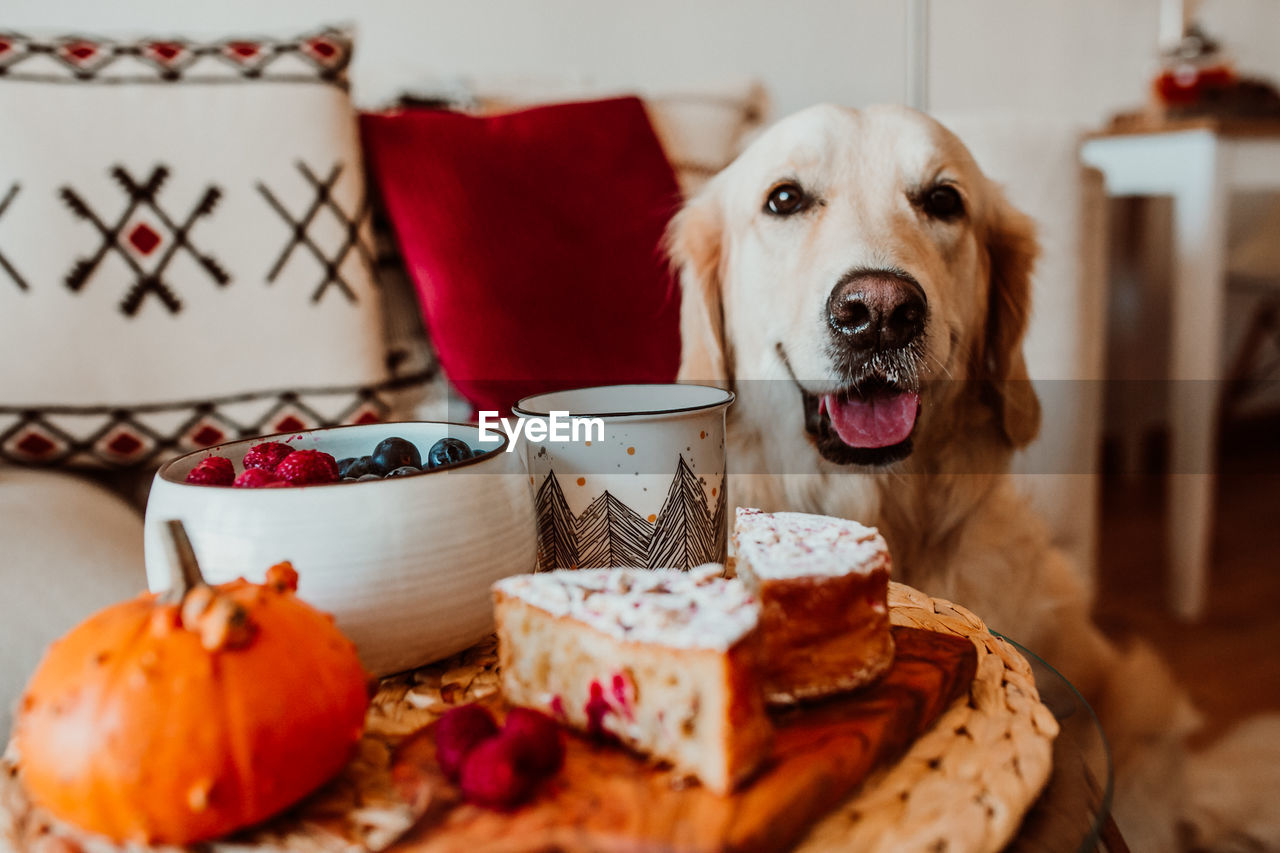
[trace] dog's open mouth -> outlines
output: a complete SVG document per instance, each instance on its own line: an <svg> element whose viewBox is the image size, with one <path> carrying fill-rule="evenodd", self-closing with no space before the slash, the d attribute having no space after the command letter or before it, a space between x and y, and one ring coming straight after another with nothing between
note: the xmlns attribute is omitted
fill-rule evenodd
<svg viewBox="0 0 1280 853"><path fill-rule="evenodd" d="M917 391L903 388L884 379L869 379L837 392L817 395L800 388L804 399L806 431L815 439L817 448L823 457L838 464L885 465L906 457L911 453L911 437L920 410L920 399Z"/></svg>
<svg viewBox="0 0 1280 853"><path fill-rule="evenodd" d="M920 411L920 397L914 364L910 359L903 361L893 359L859 366L857 380L836 391L821 393L809 391L796 376L784 347L779 342L776 349L785 369L802 396L805 428L823 459L842 465L884 466L905 458L912 453L912 436Z"/></svg>
<svg viewBox="0 0 1280 853"><path fill-rule="evenodd" d="M916 392L902 391L887 387L869 393L861 394L847 392L822 396L818 402L819 415L826 414L834 431L845 444L851 447L869 449L880 449L900 444L908 438L913 430L919 406L919 397Z"/></svg>

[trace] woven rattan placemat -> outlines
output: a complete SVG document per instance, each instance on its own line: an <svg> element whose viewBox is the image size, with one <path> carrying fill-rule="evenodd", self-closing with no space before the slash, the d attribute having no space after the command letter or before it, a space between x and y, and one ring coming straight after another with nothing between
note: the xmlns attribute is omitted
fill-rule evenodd
<svg viewBox="0 0 1280 853"><path fill-rule="evenodd" d="M1014 836L1023 815L1050 777L1052 741L1059 729L1053 715L1040 703L1029 663L1009 644L988 632L982 622L966 609L900 584L890 584L889 599L892 623L966 637L974 643L978 656L977 672L967 702L957 702L896 764L877 773L853 796L813 828L798 850L807 853L834 850L885 851L999 851ZM483 699L498 691L496 639L490 638L447 660L384 680L373 698L366 725L366 741L381 746L375 766L386 767L386 747L431 722L450 707ZM263 839L242 838L227 848L252 849L255 842L274 849L377 850L406 827L404 805L391 802L375 804L363 788L373 781L361 782L316 810L351 825L336 833L332 824L323 830L306 820L266 833ZM11 758L0 766L0 835L19 849L34 849L43 832L32 833L34 815L16 783ZM420 814L426 803L417 803L413 810Z"/></svg>
<svg viewBox="0 0 1280 853"><path fill-rule="evenodd" d="M1009 643L990 633L980 619L962 607L901 584L890 583L889 602L892 623L970 638L978 653L977 673L967 703L957 703L894 765L871 778L859 792L815 826L798 850L807 853L832 850L901 851L999 851L1013 838L1024 815L1046 783L1051 772L1053 740L1059 731L1056 719L1040 701L1030 665Z"/></svg>
<svg viewBox="0 0 1280 853"><path fill-rule="evenodd" d="M807 853L832 850L981 852L1001 850L1013 837L1023 816L1049 778L1057 721L1039 699L1030 665L1009 643L990 633L980 619L962 607L891 582L889 597L892 623L966 637L974 643L978 656L977 674L966 703L957 703L893 766L877 773L855 795L813 828L798 850ZM446 662L386 680L375 699L371 718L379 729L406 734L430 722L449 707L481 699L498 691L496 642L490 639Z"/></svg>

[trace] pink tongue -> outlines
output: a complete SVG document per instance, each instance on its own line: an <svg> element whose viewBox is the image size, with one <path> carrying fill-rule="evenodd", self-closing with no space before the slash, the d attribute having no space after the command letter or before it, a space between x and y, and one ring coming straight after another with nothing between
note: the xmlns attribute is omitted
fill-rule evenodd
<svg viewBox="0 0 1280 853"><path fill-rule="evenodd" d="M859 448L877 448L893 446L902 442L911 434L918 412L919 398L916 392L902 392L886 395L876 395L867 399L832 395L823 396L821 403L830 415L831 422L837 434L846 445Z"/></svg>

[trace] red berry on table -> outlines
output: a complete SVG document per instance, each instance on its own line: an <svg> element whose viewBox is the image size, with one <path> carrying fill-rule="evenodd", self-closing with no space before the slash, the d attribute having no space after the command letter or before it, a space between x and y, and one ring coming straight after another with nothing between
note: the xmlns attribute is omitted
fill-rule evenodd
<svg viewBox="0 0 1280 853"><path fill-rule="evenodd" d="M490 712L479 705L471 704L453 708L441 717L434 727L434 738L437 750L437 760L448 777L456 781L467 754L481 743L498 735L498 728Z"/></svg>
<svg viewBox="0 0 1280 853"><path fill-rule="evenodd" d="M530 708L516 707L508 713L501 736L514 744L521 769L538 778L550 776L559 770L564 761L565 747L563 730L550 716Z"/></svg>
<svg viewBox="0 0 1280 853"><path fill-rule="evenodd" d="M262 488L289 485L283 481L272 471L258 468L244 470L235 480L233 485L238 488Z"/></svg>
<svg viewBox="0 0 1280 853"><path fill-rule="evenodd" d="M331 454L315 450L298 450L292 452L281 461L275 471L278 477L296 486L337 482L339 478L336 460Z"/></svg>
<svg viewBox="0 0 1280 853"><path fill-rule="evenodd" d="M225 486L231 485L235 478L234 468L230 460L224 457L210 456L200 461L189 473L186 478L186 482L195 484Z"/></svg>
<svg viewBox="0 0 1280 853"><path fill-rule="evenodd" d="M274 471L282 460L293 452L292 448L285 444L278 442L263 442L252 447L245 453L242 464L244 469L260 468Z"/></svg>
<svg viewBox="0 0 1280 853"><path fill-rule="evenodd" d="M462 766L459 784L464 797L473 803L498 808L510 808L526 800L533 790L534 780L521 768L519 758L519 747L512 741L501 736L484 741L469 752Z"/></svg>

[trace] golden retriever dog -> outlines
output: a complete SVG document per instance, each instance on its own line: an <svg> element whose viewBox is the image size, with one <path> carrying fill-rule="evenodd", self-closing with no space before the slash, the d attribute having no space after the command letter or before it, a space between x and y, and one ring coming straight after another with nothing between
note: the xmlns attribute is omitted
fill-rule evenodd
<svg viewBox="0 0 1280 853"><path fill-rule="evenodd" d="M846 517L878 526L891 546L896 579L968 607L1060 668L1091 701L1108 733L1117 770L1117 823L1135 851L1166 851L1197 845L1218 849L1260 849L1280 845L1280 723L1258 720L1206 753L1195 754L1184 746L1198 718L1158 657L1143 646L1119 650L1091 623L1087 588L1006 474L1011 454L1036 437L1041 412L1021 353L1037 247L1033 224L983 175L961 142L933 119L906 108L880 107L860 110L818 105L783 120L765 132L678 214L669 231L669 250L682 281L682 380L729 385L739 396L728 417L733 503Z"/></svg>

